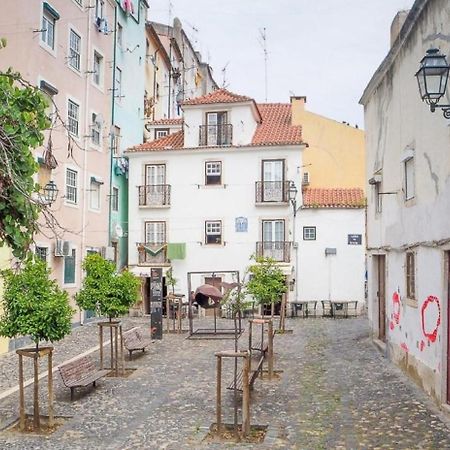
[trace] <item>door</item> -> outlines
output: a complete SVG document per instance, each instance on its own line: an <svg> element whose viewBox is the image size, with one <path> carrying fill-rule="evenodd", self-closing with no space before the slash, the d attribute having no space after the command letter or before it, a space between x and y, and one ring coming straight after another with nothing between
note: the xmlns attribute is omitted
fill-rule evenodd
<svg viewBox="0 0 450 450"><path fill-rule="evenodd" d="M215 287L220 291L222 291L222 285L221 287L222 278L220 277L205 277L205 281L204 279L205 284L211 285ZM214 312L215 310L220 311L220 308L211 308L209 309L205 309L205 315L208 316L214 316ZM220 313L218 313L217 316L220 317Z"/></svg>
<svg viewBox="0 0 450 450"><path fill-rule="evenodd" d="M166 168L164 164L154 164L150 165L145 165L145 205L149 206L150 205L160 206L166 204L165 186L166 184Z"/></svg>
<svg viewBox="0 0 450 450"><path fill-rule="evenodd" d="M284 160L267 160L263 162L262 172L263 190L263 202L281 202L284 200L283 191L284 167Z"/></svg>
<svg viewBox="0 0 450 450"><path fill-rule="evenodd" d="M166 255L164 244L166 244L166 222L145 222L145 240L144 257L142 262L151 263L165 263L166 261L165 255Z"/></svg>
<svg viewBox="0 0 450 450"><path fill-rule="evenodd" d="M377 273L377 288L378 310L378 337L382 342L386 342L386 294L385 290L386 276L386 264L384 255L376 255Z"/></svg>
<svg viewBox="0 0 450 450"><path fill-rule="evenodd" d="M445 253L445 271L446 275L447 295L447 403L450 404L450 306L449 308L450 302L450 250Z"/></svg>
<svg viewBox="0 0 450 450"><path fill-rule="evenodd" d="M207 146L222 145L227 144L226 136L227 112L215 112L213 113L207 113Z"/></svg>
<svg viewBox="0 0 450 450"><path fill-rule="evenodd" d="M284 256L284 243L285 239L284 235L285 231L284 220L264 220L263 223L263 244L262 242L263 256L265 257L269 257L277 261L283 262L285 260Z"/></svg>

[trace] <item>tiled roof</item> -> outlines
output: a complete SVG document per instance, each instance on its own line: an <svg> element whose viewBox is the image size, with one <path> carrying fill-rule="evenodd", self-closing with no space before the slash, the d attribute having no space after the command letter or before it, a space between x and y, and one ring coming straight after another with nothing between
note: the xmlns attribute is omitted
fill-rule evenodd
<svg viewBox="0 0 450 450"><path fill-rule="evenodd" d="M222 88L205 95L187 100L183 102L183 105L206 105L210 104L231 103L235 103L253 101L253 99L249 97L241 95L235 94L223 88Z"/></svg>
<svg viewBox="0 0 450 450"><path fill-rule="evenodd" d="M184 142L184 131L178 131L178 132L165 136L159 139L141 144L128 149L127 151L135 153L136 152L154 151L172 149L179 149L183 148Z"/></svg>
<svg viewBox="0 0 450 450"><path fill-rule="evenodd" d="M181 118L163 118L165 119L161 119L149 122L148 125L154 126L157 125L182 125L183 121L183 119Z"/></svg>
<svg viewBox="0 0 450 450"><path fill-rule="evenodd" d="M262 145L266 146L275 145L283 145L302 144L302 139L301 126L293 126L291 123L291 104L269 103L267 104L259 104L257 105L262 117L262 123L258 125L252 140L252 145Z"/></svg>
<svg viewBox="0 0 450 450"><path fill-rule="evenodd" d="M308 188L303 191L303 208L362 208L365 204L365 199L363 190L360 188Z"/></svg>

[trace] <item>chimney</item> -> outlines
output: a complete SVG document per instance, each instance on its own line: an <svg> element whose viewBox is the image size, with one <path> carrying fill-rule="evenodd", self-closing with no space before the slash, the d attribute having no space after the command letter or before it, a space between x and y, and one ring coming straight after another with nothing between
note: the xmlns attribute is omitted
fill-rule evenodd
<svg viewBox="0 0 450 450"><path fill-rule="evenodd" d="M291 109L292 121L292 125L300 125L301 123L300 117L305 111L305 105L307 101L307 97L305 96L292 96L290 97Z"/></svg>
<svg viewBox="0 0 450 450"><path fill-rule="evenodd" d="M390 31L391 39L390 37L390 41L391 49L399 35L405 21L409 13L409 10L402 10L397 13L392 22Z"/></svg>

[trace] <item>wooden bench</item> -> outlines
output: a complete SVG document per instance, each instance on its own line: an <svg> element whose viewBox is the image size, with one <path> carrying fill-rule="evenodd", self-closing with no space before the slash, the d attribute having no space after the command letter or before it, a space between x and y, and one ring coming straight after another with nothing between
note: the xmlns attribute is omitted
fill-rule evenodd
<svg viewBox="0 0 450 450"><path fill-rule="evenodd" d="M129 357L131 361L132 356L132 352L140 350L144 353L146 348L150 345L152 341L151 338L143 336L137 328L128 332L124 333L123 337L124 343L125 348L129 351Z"/></svg>
<svg viewBox="0 0 450 450"><path fill-rule="evenodd" d="M74 389L78 387L85 387L92 383L95 388L97 380L108 374L110 370L98 370L91 356L85 356L75 360L66 364L59 366L59 370L63 382L66 387L70 388L71 392L71 400L74 400Z"/></svg>

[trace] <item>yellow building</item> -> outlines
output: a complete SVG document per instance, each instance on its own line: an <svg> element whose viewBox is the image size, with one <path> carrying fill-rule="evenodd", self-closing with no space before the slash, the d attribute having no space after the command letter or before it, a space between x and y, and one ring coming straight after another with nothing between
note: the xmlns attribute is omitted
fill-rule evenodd
<svg viewBox="0 0 450 450"><path fill-rule="evenodd" d="M292 125L302 125L302 137L310 146L303 151L303 164L301 169L302 177L302 184L304 188L361 188L366 192L364 131L345 123L341 123L306 110L306 97L291 97L292 113Z"/></svg>
<svg viewBox="0 0 450 450"><path fill-rule="evenodd" d="M11 255L10 249L7 247L0 247L0 270L9 267ZM8 339L7 339L0 337L0 354L2 354L8 351ZM3 288L1 280L0 281L0 299L2 295ZM1 303L0 305L0 316L2 312L1 307Z"/></svg>

